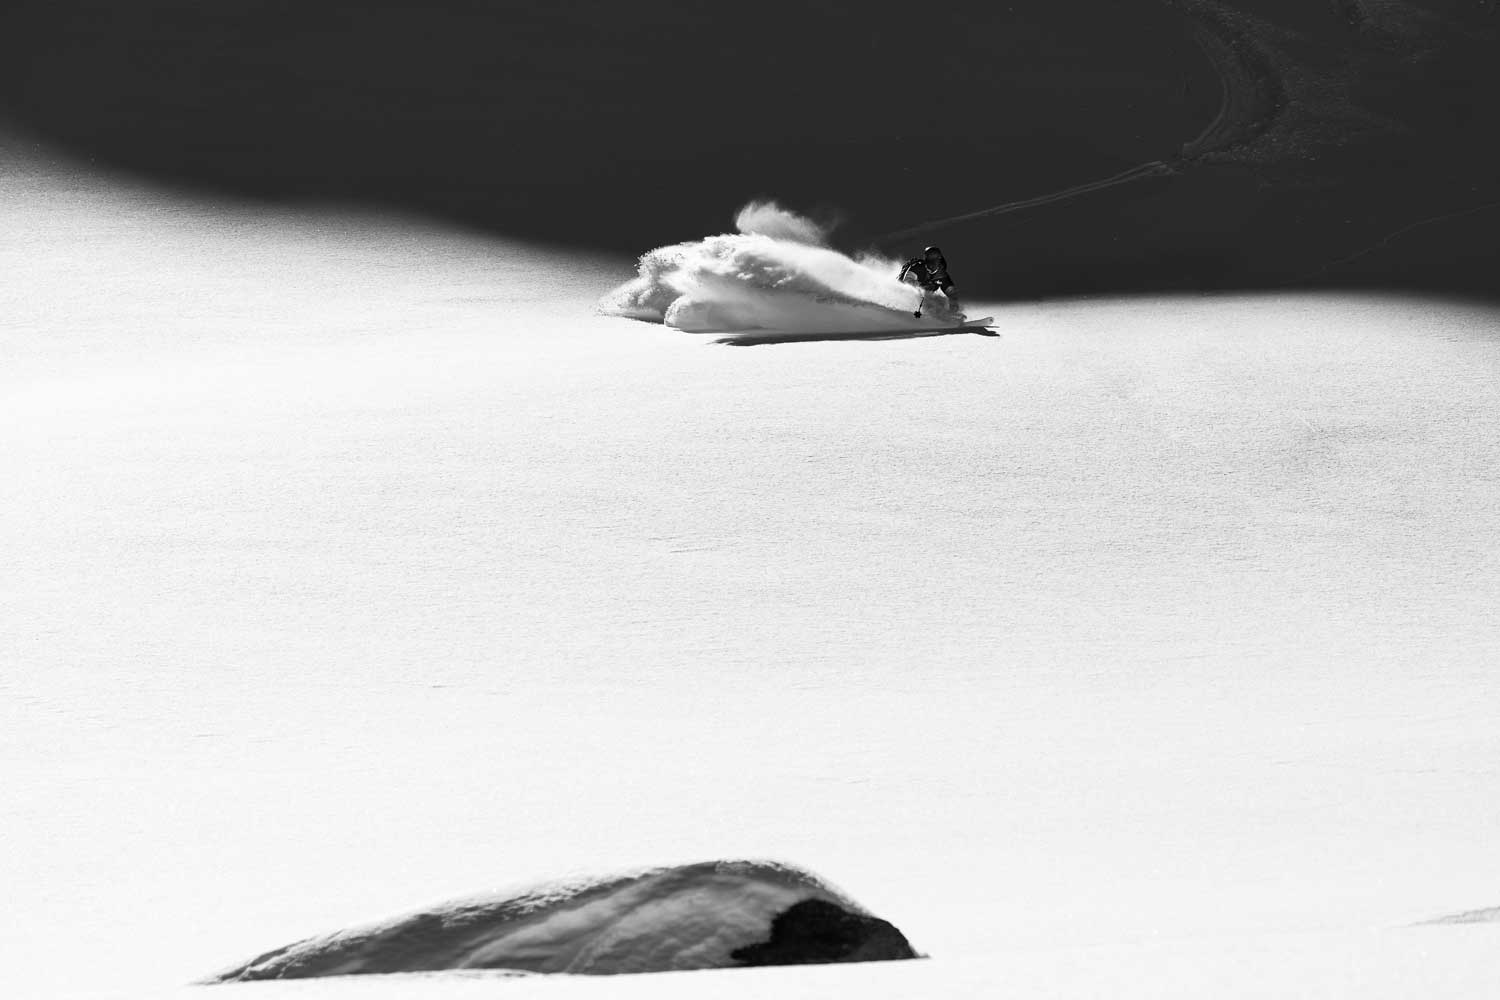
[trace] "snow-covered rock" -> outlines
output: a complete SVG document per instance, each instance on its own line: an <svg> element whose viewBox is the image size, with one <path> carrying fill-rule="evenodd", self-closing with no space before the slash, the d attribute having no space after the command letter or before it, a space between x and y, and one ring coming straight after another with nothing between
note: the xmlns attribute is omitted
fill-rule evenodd
<svg viewBox="0 0 1500 1000"><path fill-rule="evenodd" d="M888 922L874 917L810 873L785 864L746 861L720 861L657 869L609 878L546 883L518 891L443 904L386 921L312 938L267 953L212 978L214 982L465 969L507 969L539 973L615 974L766 965L782 965L907 959L917 957L903 935Z"/></svg>

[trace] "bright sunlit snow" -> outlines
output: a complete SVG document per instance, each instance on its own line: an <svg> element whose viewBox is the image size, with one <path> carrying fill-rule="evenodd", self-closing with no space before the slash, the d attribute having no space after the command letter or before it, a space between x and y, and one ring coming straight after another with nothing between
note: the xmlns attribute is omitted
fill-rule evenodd
<svg viewBox="0 0 1500 1000"><path fill-rule="evenodd" d="M392 219L182 201L13 161L0 182L0 552L0 878L5 994L156 996L284 944L514 882L732 857L779 857L829 878L931 956L928 961L635 976L625 980L355 977L299 996L452 994L881 996L1480 995L1500 971L1500 926L1407 925L1500 904L1498 660L1500 317L1481 306L1389 297L1274 295L984 306L1001 334L731 347L593 310L633 267Z"/></svg>

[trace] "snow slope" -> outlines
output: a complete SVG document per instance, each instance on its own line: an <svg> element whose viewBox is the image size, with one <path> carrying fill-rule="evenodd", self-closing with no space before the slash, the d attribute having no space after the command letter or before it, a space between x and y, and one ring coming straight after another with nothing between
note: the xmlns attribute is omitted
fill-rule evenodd
<svg viewBox="0 0 1500 1000"><path fill-rule="evenodd" d="M1496 925L1406 927L1500 902L1497 654L1500 319L1487 308L1438 301L1300 296L1102 301L995 307L1001 335L724 347L668 328L593 314L595 299L630 276L631 262L582 259L396 220L195 203L12 161L0 186L0 551L0 885L6 994L157 996L275 946L499 884L722 857L782 857L831 878L933 957L925 962L644 976L598 984L535 977L503 984L519 996L600 989L796 995L1285 995L1485 995L1497 972ZM487 979L364 980L212 989L406 995L499 989Z"/></svg>

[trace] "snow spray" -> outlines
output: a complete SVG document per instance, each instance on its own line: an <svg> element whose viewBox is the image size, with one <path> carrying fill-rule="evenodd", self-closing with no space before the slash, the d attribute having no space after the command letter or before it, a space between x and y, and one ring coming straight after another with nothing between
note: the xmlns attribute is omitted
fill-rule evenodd
<svg viewBox="0 0 1500 1000"><path fill-rule="evenodd" d="M898 280L899 262L868 256L852 258L828 246L825 228L772 202L752 202L739 209L735 232L655 249L640 257L637 277L601 298L600 312L662 323L689 332L727 332L753 330L793 333L904 330L925 325L913 315L924 299L921 290ZM961 323L962 315L934 314L929 301L925 322Z"/></svg>

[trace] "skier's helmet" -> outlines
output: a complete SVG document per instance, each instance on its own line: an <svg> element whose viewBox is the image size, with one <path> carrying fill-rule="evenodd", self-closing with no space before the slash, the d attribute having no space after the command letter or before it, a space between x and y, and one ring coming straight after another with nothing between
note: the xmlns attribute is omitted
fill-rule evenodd
<svg viewBox="0 0 1500 1000"><path fill-rule="evenodd" d="M938 246L929 246L924 249L923 255L925 260L929 262L937 261L945 264L945 259L941 250Z"/></svg>

